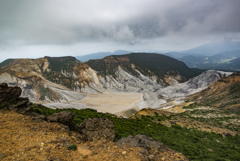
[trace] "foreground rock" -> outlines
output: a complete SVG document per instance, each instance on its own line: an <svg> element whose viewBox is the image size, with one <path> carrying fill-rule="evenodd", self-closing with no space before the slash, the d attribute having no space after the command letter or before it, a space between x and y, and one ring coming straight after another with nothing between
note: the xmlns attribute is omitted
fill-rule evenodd
<svg viewBox="0 0 240 161"><path fill-rule="evenodd" d="M76 129L73 123L73 119L75 116L75 114L67 111L61 111L63 112L55 113L52 115L47 117L47 120L51 122L56 122L69 126L70 129L72 130L76 130Z"/></svg>
<svg viewBox="0 0 240 161"><path fill-rule="evenodd" d="M8 101L8 102L13 99L19 98L19 97L21 94L21 88L17 87L7 87L9 86L5 83L1 83L3 84L0 84L0 93L1 97L0 98L0 102Z"/></svg>
<svg viewBox="0 0 240 161"><path fill-rule="evenodd" d="M115 134L114 125L112 121L106 118L87 118L89 119L85 119L83 123L77 126L77 130L80 134L77 137L84 141L90 141L103 140L103 142L105 142L104 140L109 141L113 141L115 137Z"/></svg>
<svg viewBox="0 0 240 161"><path fill-rule="evenodd" d="M5 83L1 83L3 84L0 84L0 104L1 102L0 108L6 108L10 109L15 110L21 113L26 113L26 112L31 109L28 107L29 99L27 98L22 98L18 96L20 96L22 91L20 87L7 87L9 86Z"/></svg>
<svg viewBox="0 0 240 161"><path fill-rule="evenodd" d="M123 138L119 140L116 144L119 148L124 148L125 146L132 147L139 147L143 148L140 152L140 156L142 156L144 160L157 160L170 159L170 160L175 159L177 158L182 160L183 161L188 161L188 159L183 155L182 154L171 149L162 143L154 140L150 137L148 137L144 135L138 135L134 137L130 135L126 138ZM168 154L172 154L175 153L175 156L167 155ZM161 154L161 155L158 154L162 153Z"/></svg>

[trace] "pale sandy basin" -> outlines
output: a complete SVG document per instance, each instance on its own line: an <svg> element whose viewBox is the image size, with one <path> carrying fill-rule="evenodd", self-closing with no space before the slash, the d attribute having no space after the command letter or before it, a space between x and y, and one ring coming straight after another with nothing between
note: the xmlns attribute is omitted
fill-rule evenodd
<svg viewBox="0 0 240 161"><path fill-rule="evenodd" d="M129 93L113 92L109 92L109 95L108 93L102 94L90 94L86 97L78 102L84 104L85 104L89 107L87 108L92 108L97 110L100 112L116 113L125 110L130 109L136 106L136 104L137 104L143 101L143 94L139 93Z"/></svg>

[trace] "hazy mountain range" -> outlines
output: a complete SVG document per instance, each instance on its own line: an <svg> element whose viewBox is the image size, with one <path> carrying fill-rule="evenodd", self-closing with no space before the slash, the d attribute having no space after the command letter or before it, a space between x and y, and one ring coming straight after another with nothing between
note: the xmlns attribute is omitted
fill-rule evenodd
<svg viewBox="0 0 240 161"><path fill-rule="evenodd" d="M120 55L132 53L131 51L119 50L117 50L113 52L101 52L89 54L88 55L78 56L76 58L81 61L84 62L85 62L92 59L99 59L103 58L107 56L114 55Z"/></svg>
<svg viewBox="0 0 240 161"><path fill-rule="evenodd" d="M240 70L240 66L238 62L240 55L240 42L228 41L220 41L216 42L213 42L206 44L200 46L195 48L180 52L169 52L165 53L161 52L154 52L156 53L165 55L179 60L185 63L188 67L193 68L197 68L205 70L215 69L218 70L234 71L238 71ZM76 57L79 61L85 62L92 59L99 59L112 55L120 55L132 53L134 52L122 50L118 50L114 52L102 52L85 55Z"/></svg>

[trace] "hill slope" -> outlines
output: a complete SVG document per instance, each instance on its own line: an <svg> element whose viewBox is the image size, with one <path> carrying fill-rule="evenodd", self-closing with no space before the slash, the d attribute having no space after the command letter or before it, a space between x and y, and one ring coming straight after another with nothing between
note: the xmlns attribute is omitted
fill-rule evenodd
<svg viewBox="0 0 240 161"><path fill-rule="evenodd" d="M206 89L200 92L193 95L188 99L191 101L199 101L203 103L211 105L216 107L225 109L231 112L240 114L240 72L236 72L231 75L216 82L212 84Z"/></svg>
<svg viewBox="0 0 240 161"><path fill-rule="evenodd" d="M173 84L167 79L170 77L174 78L179 82L183 82L191 78L200 74L200 73L194 71L190 69L183 63L167 56L159 54L143 53L131 53L131 54L116 56L110 56L103 59L97 60L91 60L87 62L93 69L99 72L104 75L114 75L117 70L119 66L130 74L135 76L139 76L141 72L143 75L151 77L152 76L156 76L156 81L159 83L164 83Z"/></svg>

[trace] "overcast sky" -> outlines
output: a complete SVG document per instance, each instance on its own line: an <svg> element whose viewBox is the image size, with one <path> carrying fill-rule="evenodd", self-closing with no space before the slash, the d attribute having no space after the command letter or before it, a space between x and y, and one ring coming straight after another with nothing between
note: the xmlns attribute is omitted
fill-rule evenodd
<svg viewBox="0 0 240 161"><path fill-rule="evenodd" d="M132 51L150 51L171 50L173 51L189 49L212 41L223 40L227 40L240 41L240 0L0 0L0 62L8 58L18 58L22 57L35 58L46 56L62 56L67 55L76 56L105 51L114 51L120 49Z"/></svg>

